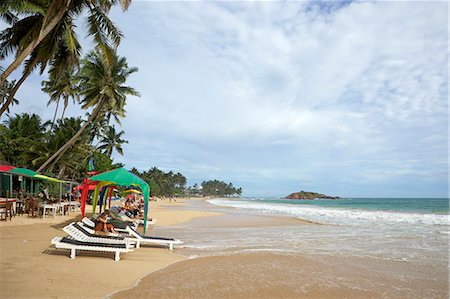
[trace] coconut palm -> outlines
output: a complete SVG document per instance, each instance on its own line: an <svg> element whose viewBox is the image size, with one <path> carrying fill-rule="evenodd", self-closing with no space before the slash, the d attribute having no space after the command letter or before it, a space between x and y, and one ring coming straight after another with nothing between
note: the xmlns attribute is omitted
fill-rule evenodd
<svg viewBox="0 0 450 299"><path fill-rule="evenodd" d="M11 96L15 85L15 80L14 80L10 82L7 79L2 86L0 88L0 97L1 101L0 103L3 105L10 99L11 102L10 105L17 104L19 103L18 99L17 99L13 96ZM7 106L6 111L9 112L9 107L8 108Z"/></svg>
<svg viewBox="0 0 450 299"><path fill-rule="evenodd" d="M113 126L109 126L104 129L103 134L99 141L100 145L97 149L104 151L104 153L110 157L111 157L113 150L116 150L120 155L124 155L123 154L122 144L127 143L129 142L120 138L124 135L124 131L117 132L113 124Z"/></svg>
<svg viewBox="0 0 450 299"><path fill-rule="evenodd" d="M32 149L36 144L44 141L44 127L39 116L35 114L25 114L17 115L7 117L9 118L0 126L0 159L8 161L16 165L24 167L32 167L29 162L28 155L33 151Z"/></svg>
<svg viewBox="0 0 450 299"><path fill-rule="evenodd" d="M74 68L67 68L61 76L55 78L55 76L51 76L50 80L46 81L42 81L42 90L50 95L50 98L47 104L48 105L54 102L56 103L55 113L54 114L50 129L51 131L54 126L61 98L65 99L64 100L64 106L62 114L60 119L64 119L65 111L69 103L69 99L72 98L74 103L78 100L78 96L76 92L77 88L75 81L75 73Z"/></svg>
<svg viewBox="0 0 450 299"><path fill-rule="evenodd" d="M83 120L80 117L76 118L69 118L59 119L55 124L53 130L47 133L46 138L46 142L37 143L32 149L33 154L28 157L34 167L43 163L62 146L80 129L83 124ZM86 163L81 162L86 160L89 155L90 147L88 142L89 138L89 134L86 130L71 148L61 155L61 158L53 161L46 170L46 173L50 174L57 173L59 178L68 177L74 175L78 177L83 167Z"/></svg>
<svg viewBox="0 0 450 299"><path fill-rule="evenodd" d="M120 42L120 33L108 18L107 14L112 6L120 2L123 10L127 9L132 0L40 0L3 0L0 9L1 18L5 20L13 20L17 19L17 15L39 14L42 18L38 30L34 32L32 36L17 49L16 58L0 77L0 82L3 82L47 36L53 29L64 21L64 17L68 16L73 20L80 16L86 9L88 13L89 34L93 36L98 47L103 47L108 44L108 38L111 38L114 43Z"/></svg>
<svg viewBox="0 0 450 299"><path fill-rule="evenodd" d="M71 19L67 17L48 35L42 41L31 53L25 64L22 76L14 86L8 99L0 109L0 116L7 110L15 94L21 85L35 68L39 67L41 75L51 62L52 68L50 72L50 77L59 77L67 70L78 64L81 51L81 47L76 37ZM0 37L0 59L6 57L9 53L15 49L19 49L32 37L33 33L39 30L39 26L43 21L43 15L36 13L20 20L14 23L12 27L8 28L1 32Z"/></svg>
<svg viewBox="0 0 450 299"><path fill-rule="evenodd" d="M127 96L139 96L139 93L133 88L124 85L129 75L137 71L137 68L128 66L125 58L121 57L114 53L113 60L110 61L97 50L89 53L85 59L83 59L79 77L79 92L83 109L93 108L87 120L76 134L43 164L39 167L38 171L45 169L54 159L58 159L65 151L73 145L90 124L94 124L102 118L108 118L112 116L117 119L125 116L125 106Z"/></svg>
<svg viewBox="0 0 450 299"><path fill-rule="evenodd" d="M104 54L111 59L113 55L110 46L117 47L120 42L122 35L120 31L116 28L107 15L111 7L120 2L123 10L127 9L132 0L2 0L0 7L0 18L7 21L12 26L0 33L0 60L12 53L16 53L16 58L0 76L0 85L4 82L9 75L30 55L56 30L62 26L67 26L71 27L75 20L82 15L87 15L88 35L93 36L97 48L101 49ZM69 32L64 35L68 42L67 44L68 48L75 45L70 43L76 35ZM17 90L35 66L36 65L32 64L33 68L24 74L18 82ZM3 106L0 112L0 116L7 109ZM18 15L23 16L23 19L18 20ZM36 63L38 62L29 59L30 62ZM51 52L46 51L49 57Z"/></svg>

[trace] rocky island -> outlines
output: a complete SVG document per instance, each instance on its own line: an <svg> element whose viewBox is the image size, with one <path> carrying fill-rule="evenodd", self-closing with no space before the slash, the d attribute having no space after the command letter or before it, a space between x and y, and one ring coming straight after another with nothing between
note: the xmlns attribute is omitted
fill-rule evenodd
<svg viewBox="0 0 450 299"><path fill-rule="evenodd" d="M303 191L293 193L286 197L284 198L289 199L297 199L304 200L323 199L339 199L339 197L335 196L329 196L324 194L313 192L309 192L305 191L301 190Z"/></svg>

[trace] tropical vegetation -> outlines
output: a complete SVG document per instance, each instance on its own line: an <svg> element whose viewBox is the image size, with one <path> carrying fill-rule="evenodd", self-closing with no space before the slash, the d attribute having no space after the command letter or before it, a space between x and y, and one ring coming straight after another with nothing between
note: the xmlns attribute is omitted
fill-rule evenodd
<svg viewBox="0 0 450 299"><path fill-rule="evenodd" d="M83 110L93 108L87 120L74 135L41 165L37 171L41 171L47 167L55 160L59 160L69 148L75 144L85 130L90 126L95 126L101 119L106 120L106 125L108 125L112 119L120 124L120 118L125 117L125 106L127 96L139 96L139 93L131 87L124 85L129 75L137 71L137 67L129 67L125 58L118 56L115 52L110 62L98 51L91 51L83 61L79 72L76 78L78 85L74 90L78 91ZM107 129L106 133L111 132L114 134L113 129ZM113 152L106 146L107 151L111 154ZM121 146L115 148L121 153Z"/></svg>
<svg viewBox="0 0 450 299"><path fill-rule="evenodd" d="M23 74L14 87L12 94L6 100L0 109L0 116L6 111L18 89L34 69L39 67L41 75L48 65L52 65L54 72L61 74L67 69L78 65L79 58L82 50L75 31L75 22L83 15L86 19L88 35L94 38L95 47L109 60L114 56L113 49L117 48L122 38L122 34L109 18L108 14L112 6L119 3L124 11L130 4L131 0L3 0L0 5L0 18L10 26L0 33L0 60L4 60L8 56L14 53L15 59L0 75L0 87L4 84L9 75L25 61Z"/></svg>
<svg viewBox="0 0 450 299"><path fill-rule="evenodd" d="M218 196L222 197L227 196L240 196L242 192L242 188L235 188L232 183L227 184L224 182L217 180L211 180L209 181L203 181L201 184L202 190L202 194L205 196Z"/></svg>
<svg viewBox="0 0 450 299"><path fill-rule="evenodd" d="M58 119L53 127L50 121L43 122L37 114L24 114L9 116L7 120L0 124L0 160L7 161L16 166L34 169L69 140L82 127L84 122L81 118L71 118ZM117 134L103 135L95 147L92 143L93 127L89 130L85 130L73 145L63 154L61 158L51 163L44 174L70 180L81 181L86 176L89 160L93 159L96 171L102 172L124 166L120 163L114 163L112 156L112 149L119 148L127 141L117 138ZM182 173L170 171L166 172L155 167L145 171L140 171L134 167L130 171L139 176L149 184L152 196L240 196L243 189L233 187L232 183L227 183L217 180L203 181L200 186L197 184L187 187L187 179ZM109 146L114 145L110 147L104 147L105 143ZM112 140L106 139L109 135Z"/></svg>

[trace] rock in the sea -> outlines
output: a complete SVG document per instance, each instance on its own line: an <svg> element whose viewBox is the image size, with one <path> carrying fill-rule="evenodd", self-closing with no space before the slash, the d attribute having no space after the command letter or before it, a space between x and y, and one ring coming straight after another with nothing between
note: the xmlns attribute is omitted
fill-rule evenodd
<svg viewBox="0 0 450 299"><path fill-rule="evenodd" d="M299 191L301 192L297 192L293 193L286 197L286 199L299 199L304 200L323 199L337 199L340 197L330 196L314 192Z"/></svg>

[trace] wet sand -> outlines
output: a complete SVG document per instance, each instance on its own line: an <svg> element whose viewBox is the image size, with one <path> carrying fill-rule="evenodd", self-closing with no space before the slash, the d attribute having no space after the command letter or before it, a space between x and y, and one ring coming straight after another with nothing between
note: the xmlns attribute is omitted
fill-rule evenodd
<svg viewBox="0 0 450 299"><path fill-rule="evenodd" d="M242 228L249 227L261 227L282 226L305 225L314 225L315 223L310 222L294 218L286 217L251 215L226 214L218 215L214 217L202 218L198 218L194 219L187 224L192 227L226 228L234 228L238 227Z"/></svg>
<svg viewBox="0 0 450 299"><path fill-rule="evenodd" d="M416 267L408 263L371 260L354 257L308 256L266 253L251 253L226 256L206 257L188 260L171 265L164 269L153 273L146 277L134 288L114 294L113 299L138 298L321 298L447 298L445 279L435 280L436 275L445 275L445 273L433 273L428 269ZM423 279L417 280L408 279L408 273L418 273L422 273Z"/></svg>

